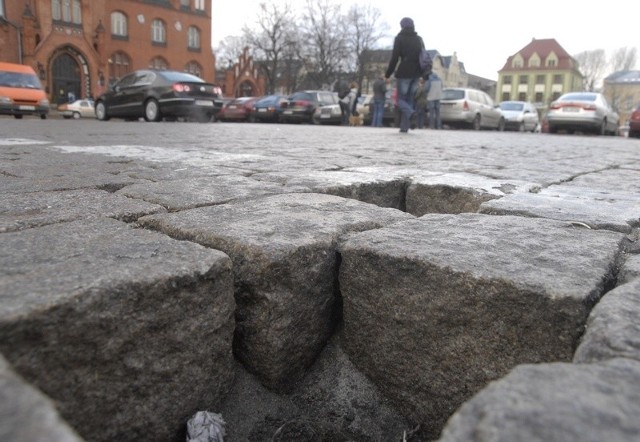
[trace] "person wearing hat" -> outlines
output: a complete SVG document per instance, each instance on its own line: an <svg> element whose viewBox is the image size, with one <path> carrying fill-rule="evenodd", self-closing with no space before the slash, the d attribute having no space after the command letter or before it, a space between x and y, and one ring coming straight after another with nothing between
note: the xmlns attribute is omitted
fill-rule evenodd
<svg viewBox="0 0 640 442"><path fill-rule="evenodd" d="M407 133L410 127L411 117L414 111L414 98L418 87L419 81L423 74L420 64L419 57L424 44L421 37L416 33L413 20L409 17L405 17L400 21L401 31L395 36L392 55L384 76L387 80L395 73L397 88L398 106L401 112L400 123L400 132Z"/></svg>

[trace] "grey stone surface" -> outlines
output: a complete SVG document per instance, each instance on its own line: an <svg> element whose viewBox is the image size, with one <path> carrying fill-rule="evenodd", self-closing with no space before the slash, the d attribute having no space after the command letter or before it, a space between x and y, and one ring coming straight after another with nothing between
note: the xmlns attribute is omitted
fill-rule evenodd
<svg viewBox="0 0 640 442"><path fill-rule="evenodd" d="M537 193L520 193L507 196L503 198L486 202L481 205L479 212L489 214L507 214L524 216L539 217L583 223L592 228L613 230L631 234L632 229L640 226L640 195L621 193L615 196L605 192L584 187L567 186L563 184L546 188Z"/></svg>
<svg viewBox="0 0 640 442"><path fill-rule="evenodd" d="M93 219L101 217L108 217L127 222L131 222L142 216L166 211L162 206L134 200L101 190L87 189L80 190L51 192L36 192L12 194L0 193L0 232L15 231L40 226L81 219Z"/></svg>
<svg viewBox="0 0 640 442"><path fill-rule="evenodd" d="M0 440L8 442L79 442L83 440L60 416L53 401L47 397L41 392L34 388L13 371L5 359L0 354Z"/></svg>
<svg viewBox="0 0 640 442"><path fill-rule="evenodd" d="M452 412L490 381L501 377L517 364L571 360L591 307L614 278L623 234L575 228L566 223L541 219L464 214L460 215L428 215L384 228L351 235L341 246L340 288L343 296L345 337L343 344L352 361L405 413L422 423L430 437L436 436Z"/></svg>
<svg viewBox="0 0 640 442"><path fill-rule="evenodd" d="M628 256L618 276L618 283L621 284L629 282L633 280L640 279L640 255L635 254Z"/></svg>
<svg viewBox="0 0 640 442"><path fill-rule="evenodd" d="M502 197L509 194L527 192L539 189L536 184L523 182L515 180L501 180L488 178L481 175L465 173L447 173L426 177L414 177L407 189L406 200L406 211L416 216L421 216L428 213L454 213L477 212L483 202Z"/></svg>
<svg viewBox="0 0 640 442"><path fill-rule="evenodd" d="M580 344L575 353L573 361L578 363L595 362L618 357L624 357L640 361L640 323L637 318L640 311L640 279L635 279L630 282L619 286L607 293L594 308L589 317L585 334L582 338Z"/></svg>
<svg viewBox="0 0 640 442"><path fill-rule="evenodd" d="M140 199L166 207L169 211L175 211L204 206L223 204L232 201L288 192L309 191L305 188L285 188L281 185L262 182L242 176L205 176L173 180L164 180L159 182L135 184L122 189L117 193L128 197Z"/></svg>
<svg viewBox="0 0 640 442"><path fill-rule="evenodd" d="M377 228L414 217L405 213L335 196L310 193L278 195L255 200L189 210L173 214L152 215L138 220L142 226L156 229L175 238L193 241L225 252L232 258L234 266L235 292L237 306L234 351L237 358L271 388L284 390L308 368L326 343L339 319L340 307L335 291L338 263L335 249L338 239L346 233Z"/></svg>
<svg viewBox="0 0 640 442"><path fill-rule="evenodd" d="M444 442L470 441L475 442L505 442L516 441L549 442L581 441L590 442L637 440L640 433L640 361L619 358L596 364L572 364L562 363L519 366L501 380L492 383L459 409L449 421L439 441Z"/></svg>
<svg viewBox="0 0 640 442"><path fill-rule="evenodd" d="M87 440L98 441L129 440L169 440L177 435L189 416L202 407L216 404L230 387L233 371L232 344L234 303L231 263L227 255L192 243L176 241L154 232L136 229L120 221L103 219L90 221L78 221L1 234L0 263L0 350L17 372L54 400L65 419Z"/></svg>

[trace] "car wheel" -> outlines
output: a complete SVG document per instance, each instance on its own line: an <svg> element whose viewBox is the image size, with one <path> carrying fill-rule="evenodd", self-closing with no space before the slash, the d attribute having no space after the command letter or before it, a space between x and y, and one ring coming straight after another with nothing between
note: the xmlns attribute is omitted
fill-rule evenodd
<svg viewBox="0 0 640 442"><path fill-rule="evenodd" d="M519 126L518 127L518 132L525 132L525 124L524 122L520 122Z"/></svg>
<svg viewBox="0 0 640 442"><path fill-rule="evenodd" d="M600 125L598 129L597 127L597 134L600 135L606 135L606 124L607 124L606 120L603 120Z"/></svg>
<svg viewBox="0 0 640 442"><path fill-rule="evenodd" d="M71 116L65 115L62 117L65 119L71 119Z"/></svg>
<svg viewBox="0 0 640 442"><path fill-rule="evenodd" d="M44 120L47 119L47 114L40 114L40 119Z"/></svg>
<svg viewBox="0 0 640 442"><path fill-rule="evenodd" d="M557 127L556 126L548 125L548 132L552 134L556 134L558 131Z"/></svg>
<svg viewBox="0 0 640 442"><path fill-rule="evenodd" d="M23 117L23 115L19 114L14 115L14 118L17 119L22 119Z"/></svg>
<svg viewBox="0 0 640 442"><path fill-rule="evenodd" d="M480 115L476 115L471 125L472 129L478 131L481 129L481 119Z"/></svg>
<svg viewBox="0 0 640 442"><path fill-rule="evenodd" d="M144 119L149 122L155 122L160 121L161 118L158 101L152 98L147 100L144 106Z"/></svg>
<svg viewBox="0 0 640 442"><path fill-rule="evenodd" d="M640 131L629 131L628 136L630 138L640 138Z"/></svg>
<svg viewBox="0 0 640 442"><path fill-rule="evenodd" d="M503 132L505 129L505 122L504 118L501 118L499 121L498 128L497 126L497 131Z"/></svg>
<svg viewBox="0 0 640 442"><path fill-rule="evenodd" d="M76 119L80 119L81 117L80 113L78 112L74 112L73 114L73 118Z"/></svg>
<svg viewBox="0 0 640 442"><path fill-rule="evenodd" d="M100 101L96 103L95 108L95 114L97 119L101 121L108 121L110 117L109 117L106 106L103 101Z"/></svg>

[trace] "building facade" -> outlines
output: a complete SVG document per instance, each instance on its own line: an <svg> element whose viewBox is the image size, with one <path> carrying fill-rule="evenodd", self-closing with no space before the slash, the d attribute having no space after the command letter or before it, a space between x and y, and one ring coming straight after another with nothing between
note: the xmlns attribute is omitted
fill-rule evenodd
<svg viewBox="0 0 640 442"><path fill-rule="evenodd" d="M210 43L211 31L211 2L204 0L0 0L0 60L29 65L36 70L53 104L68 101L69 97L96 97L112 83L127 73L137 69L149 68L168 69L190 72L210 82L215 81L215 62Z"/></svg>
<svg viewBox="0 0 640 442"><path fill-rule="evenodd" d="M620 123L623 124L629 121L630 116L633 111L640 103L640 71L634 70L632 71L621 71L613 73L604 79L603 90L602 92L608 102L620 116Z"/></svg>
<svg viewBox="0 0 640 442"><path fill-rule="evenodd" d="M507 59L506 63L498 73L499 75L496 96L498 102L508 100L529 101L534 103L538 109L545 109L550 102L567 92L583 90L583 76L579 70L578 64L558 43L555 39L533 39L529 44Z"/></svg>

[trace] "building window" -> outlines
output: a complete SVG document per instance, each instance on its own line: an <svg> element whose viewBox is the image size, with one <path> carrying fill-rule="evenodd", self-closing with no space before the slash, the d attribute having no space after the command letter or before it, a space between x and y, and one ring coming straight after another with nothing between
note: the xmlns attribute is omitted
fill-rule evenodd
<svg viewBox="0 0 640 442"><path fill-rule="evenodd" d="M190 0L181 0L180 4L182 9L188 10L190 5Z"/></svg>
<svg viewBox="0 0 640 442"><path fill-rule="evenodd" d="M562 84L563 82L563 78L561 74L557 74L553 76L553 84Z"/></svg>
<svg viewBox="0 0 640 442"><path fill-rule="evenodd" d="M524 85L528 84L528 76L526 75L521 75L519 78L519 83L520 85Z"/></svg>
<svg viewBox="0 0 640 442"><path fill-rule="evenodd" d="M115 52L109 59L109 78L111 84L132 71L130 59L126 53L122 52Z"/></svg>
<svg viewBox="0 0 640 442"><path fill-rule="evenodd" d="M540 85L541 84L545 84L545 75L537 75L536 78L536 84Z"/></svg>
<svg viewBox="0 0 640 442"><path fill-rule="evenodd" d="M82 22L82 17L81 0L52 0L52 19L55 21L60 21L68 23L81 24Z"/></svg>
<svg viewBox="0 0 640 442"><path fill-rule="evenodd" d="M168 63L161 57L155 57L150 61L149 66L150 69L165 70L167 70L169 67Z"/></svg>
<svg viewBox="0 0 640 442"><path fill-rule="evenodd" d="M501 101L509 101L510 99L510 93L508 92L503 92Z"/></svg>
<svg viewBox="0 0 640 442"><path fill-rule="evenodd" d="M188 30L188 48L191 49L200 49L200 32L198 28L191 26Z"/></svg>
<svg viewBox="0 0 640 442"><path fill-rule="evenodd" d="M185 72L187 72L202 78L202 68L200 64L194 61L190 61L185 67Z"/></svg>
<svg viewBox="0 0 640 442"><path fill-rule="evenodd" d="M503 78L503 84L508 85L510 85L512 82L512 77L509 75L505 75Z"/></svg>
<svg viewBox="0 0 640 442"><path fill-rule="evenodd" d="M544 97L542 92L536 92L535 97L535 102L540 103L542 103L544 98Z"/></svg>
<svg viewBox="0 0 640 442"><path fill-rule="evenodd" d="M553 101L557 100L561 95L561 92L553 92L551 99Z"/></svg>
<svg viewBox="0 0 640 442"><path fill-rule="evenodd" d="M556 65L556 60L554 59L551 59L547 60L547 66L550 67L555 67Z"/></svg>
<svg viewBox="0 0 640 442"><path fill-rule="evenodd" d="M520 92L518 96L518 100L521 101L527 101L526 96L527 98L526 92Z"/></svg>
<svg viewBox="0 0 640 442"><path fill-rule="evenodd" d="M195 0L195 9L199 11L204 11L205 9L205 0Z"/></svg>
<svg viewBox="0 0 640 442"><path fill-rule="evenodd" d="M4 0L0 0L0 17L5 17L4 6Z"/></svg>
<svg viewBox="0 0 640 442"><path fill-rule="evenodd" d="M111 14L111 34L114 36L125 37L128 35L127 26L127 18L122 12L116 11Z"/></svg>
<svg viewBox="0 0 640 442"><path fill-rule="evenodd" d="M165 25L163 21L159 19L155 19L152 23L152 41L155 43L166 43L166 32Z"/></svg>

